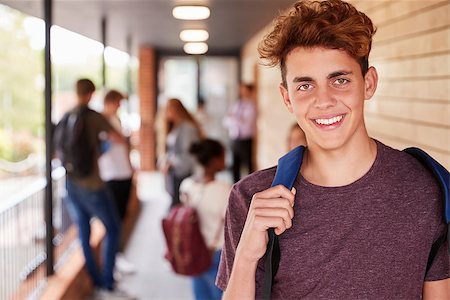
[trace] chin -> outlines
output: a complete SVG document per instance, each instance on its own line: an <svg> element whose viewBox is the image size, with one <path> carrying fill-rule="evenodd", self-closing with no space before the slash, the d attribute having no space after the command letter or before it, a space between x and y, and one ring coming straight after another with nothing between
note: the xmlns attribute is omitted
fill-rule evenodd
<svg viewBox="0 0 450 300"><path fill-rule="evenodd" d="M330 139L325 139L318 141L317 142L318 147L324 150L331 151L336 150L340 148L344 145L344 140L336 138L328 138Z"/></svg>

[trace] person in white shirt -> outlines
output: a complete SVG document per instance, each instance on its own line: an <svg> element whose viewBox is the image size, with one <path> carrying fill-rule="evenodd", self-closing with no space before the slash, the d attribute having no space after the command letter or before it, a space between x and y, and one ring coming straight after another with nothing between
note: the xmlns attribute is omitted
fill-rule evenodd
<svg viewBox="0 0 450 300"><path fill-rule="evenodd" d="M211 267L205 272L193 278L192 282L194 294L196 299L220 299L222 295L221 290L215 286L215 279L217 275L221 251L224 241L224 218L228 202L228 198L231 188L230 184L215 178L216 173L224 169L225 165L225 152L223 146L217 141L210 139L205 139L193 144L190 149L190 153L194 156L200 167L195 175L187 178L181 183L180 190L180 200L184 203L192 206L196 209L199 219L201 232L208 247L214 254L213 255Z"/></svg>
<svg viewBox="0 0 450 300"><path fill-rule="evenodd" d="M106 184L112 195L122 224L125 219L131 191L133 171L130 160L129 153L129 145L125 143L121 144L112 142L103 147L104 152L99 159L99 166L100 176ZM115 130L121 133L123 132L120 120L117 115L121 100L125 98L121 93L115 90L109 90L104 97L104 107L103 114L108 120ZM123 273L130 273L134 272L134 267L126 260L120 251L116 257L116 269Z"/></svg>
<svg viewBox="0 0 450 300"><path fill-rule="evenodd" d="M252 158L253 146L253 141L255 136L256 128L257 109L253 99L252 98L254 87L252 84L247 84L241 83L240 88L240 98L230 109L228 114L224 120L224 125L228 130L231 141L231 148L233 156L233 177L235 182L239 181L241 177L241 166L245 166L249 174L253 172L254 170Z"/></svg>

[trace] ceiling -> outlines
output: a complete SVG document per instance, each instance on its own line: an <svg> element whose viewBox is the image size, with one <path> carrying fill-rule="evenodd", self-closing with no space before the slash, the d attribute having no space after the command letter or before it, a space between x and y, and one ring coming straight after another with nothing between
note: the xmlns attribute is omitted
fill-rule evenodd
<svg viewBox="0 0 450 300"><path fill-rule="evenodd" d="M208 29L210 37L208 41L210 54L219 53L236 53L244 43L271 21L280 11L289 7L296 0L162 0L53 0L53 23L101 42L101 17L106 16L106 44L113 47L136 54L139 45L150 45L167 52L182 53L182 43L179 38L179 34L182 29ZM177 20L172 17L172 9L177 4L206 4L212 12L208 20L202 21L187 21ZM43 0L0 0L0 2L30 15L43 18ZM131 41L127 48L127 38Z"/></svg>

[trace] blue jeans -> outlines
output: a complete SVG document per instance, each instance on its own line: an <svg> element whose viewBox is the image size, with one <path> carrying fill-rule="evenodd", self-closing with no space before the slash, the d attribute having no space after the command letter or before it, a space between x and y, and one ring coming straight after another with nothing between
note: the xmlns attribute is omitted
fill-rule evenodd
<svg viewBox="0 0 450 300"><path fill-rule="evenodd" d="M216 276L217 276L220 259L221 251L219 250L213 254L211 266L207 271L197 276L192 279L193 291L194 291L195 299L200 300L200 299L205 300L221 299L222 295L222 291L215 285Z"/></svg>
<svg viewBox="0 0 450 300"><path fill-rule="evenodd" d="M120 230L120 224L116 209L109 191L105 188L93 191L81 187L71 180L67 178L66 185L68 196L68 206L71 217L77 224L79 228L79 235L86 262L87 269L93 281L95 287L112 290L114 286L113 272L115 263L115 257L118 250ZM97 267L92 250L89 243L91 231L90 224L90 219L96 216L103 224L106 230L106 234L102 247L102 260L103 266L101 269Z"/></svg>

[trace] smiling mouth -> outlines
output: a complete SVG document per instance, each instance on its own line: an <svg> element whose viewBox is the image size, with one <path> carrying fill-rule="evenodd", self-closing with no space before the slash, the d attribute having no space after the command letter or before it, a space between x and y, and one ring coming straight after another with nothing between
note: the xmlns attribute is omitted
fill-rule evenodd
<svg viewBox="0 0 450 300"><path fill-rule="evenodd" d="M317 125L326 126L335 125L341 122L344 117L344 115L341 115L330 118L325 118L313 119L314 121Z"/></svg>

